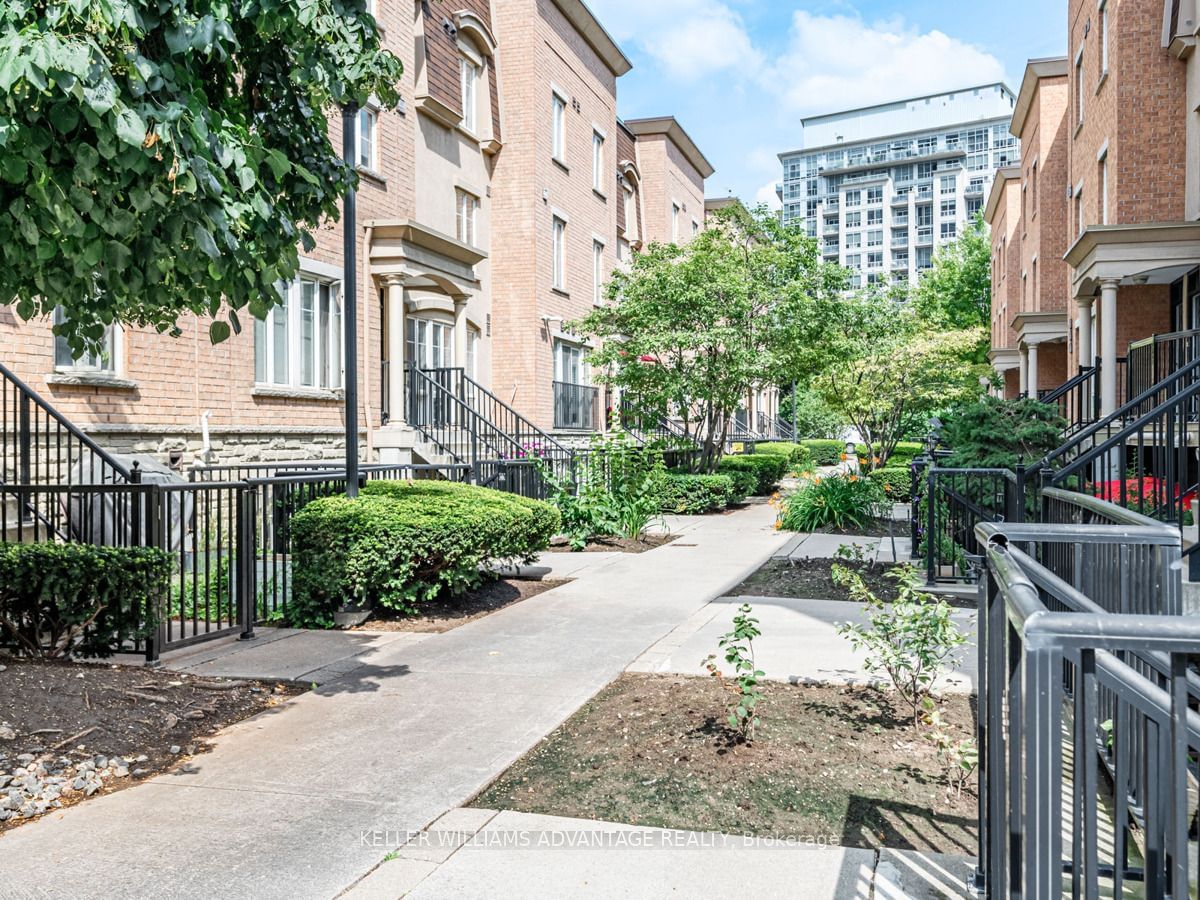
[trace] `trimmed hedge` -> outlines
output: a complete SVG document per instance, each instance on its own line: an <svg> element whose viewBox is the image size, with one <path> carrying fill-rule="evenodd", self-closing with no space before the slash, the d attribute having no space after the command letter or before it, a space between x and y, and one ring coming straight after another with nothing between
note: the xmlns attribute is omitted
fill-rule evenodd
<svg viewBox="0 0 1200 900"><path fill-rule="evenodd" d="M726 474L705 475L671 472L664 476L661 487L661 501L663 511L680 514L702 514L724 510L736 495L733 478Z"/></svg>
<svg viewBox="0 0 1200 900"><path fill-rule="evenodd" d="M157 608L167 593L172 571L171 555L159 549L135 547L102 547L80 543L0 543L0 645L11 647L20 654L48 657L106 657L125 648L130 642L148 637L157 623Z"/></svg>
<svg viewBox="0 0 1200 900"><path fill-rule="evenodd" d="M781 441L756 445L755 454L770 455L781 455L787 458L790 468L803 470L812 464L813 456L809 448L799 443Z"/></svg>
<svg viewBox="0 0 1200 900"><path fill-rule="evenodd" d="M870 472L867 477L873 482L880 487L887 499L893 502L907 502L911 500L911 470L906 466L889 466Z"/></svg>
<svg viewBox="0 0 1200 900"><path fill-rule="evenodd" d="M558 510L548 504L481 487L438 481L396 482L376 481L366 483L358 500L330 496L310 502L292 519L293 562L293 597L286 614L289 624L307 627L332 627L335 612L347 606L380 606L413 614L420 604L446 591L456 595L482 582L481 567L500 561L527 561L547 546L560 525Z"/></svg>
<svg viewBox="0 0 1200 900"><path fill-rule="evenodd" d="M841 457L845 450L846 443L838 440L807 440L800 442L811 454L813 462L817 465L836 465L842 461Z"/></svg>
<svg viewBox="0 0 1200 900"><path fill-rule="evenodd" d="M761 496L771 494L790 466L788 458L780 454L770 453L762 454L756 453L745 455L732 455L723 457L718 464L718 472L722 474L749 473L753 475L753 482L750 493Z"/></svg>
<svg viewBox="0 0 1200 900"><path fill-rule="evenodd" d="M924 452L924 446L916 442L898 442L890 457L885 464L885 468L906 466L912 462L914 458ZM866 444L858 443L855 448L860 458L865 458L867 454Z"/></svg>
<svg viewBox="0 0 1200 900"><path fill-rule="evenodd" d="M729 505L741 503L751 496L756 494L758 480L756 472L748 468L727 468L721 465L717 474L729 477L732 483L732 490L728 500Z"/></svg>

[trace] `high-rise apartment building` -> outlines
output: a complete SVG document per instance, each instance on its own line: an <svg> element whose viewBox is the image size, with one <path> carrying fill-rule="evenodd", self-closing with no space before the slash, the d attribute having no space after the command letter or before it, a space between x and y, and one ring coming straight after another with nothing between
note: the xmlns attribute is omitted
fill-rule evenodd
<svg viewBox="0 0 1200 900"><path fill-rule="evenodd" d="M780 153L784 179L778 188L785 223L803 223L809 235L819 240L824 258L854 270L854 285L913 279L932 264L934 248L955 239L972 217L982 210L996 170L1019 163L1019 143L1008 131L1016 97L1006 85L997 83L802 119L806 148Z"/></svg>

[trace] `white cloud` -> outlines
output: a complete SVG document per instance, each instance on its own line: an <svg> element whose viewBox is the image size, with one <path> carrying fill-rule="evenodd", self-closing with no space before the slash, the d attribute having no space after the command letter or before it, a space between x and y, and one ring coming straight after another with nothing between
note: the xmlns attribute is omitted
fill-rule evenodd
<svg viewBox="0 0 1200 900"><path fill-rule="evenodd" d="M869 23L856 15L818 16L798 9L792 16L789 42L785 51L765 68L761 82L764 88L775 92L784 110L804 115L837 110L1002 80L1005 68L994 55L936 30L921 32L898 17Z"/></svg>
<svg viewBox="0 0 1200 900"><path fill-rule="evenodd" d="M780 210L782 206L781 200L776 192L777 178L776 178L763 185L755 192L752 205L764 204L774 211Z"/></svg>

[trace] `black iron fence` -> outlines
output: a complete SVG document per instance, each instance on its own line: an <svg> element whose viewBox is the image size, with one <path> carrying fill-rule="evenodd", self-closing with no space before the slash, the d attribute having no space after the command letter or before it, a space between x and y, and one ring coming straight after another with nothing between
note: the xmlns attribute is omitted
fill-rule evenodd
<svg viewBox="0 0 1200 900"><path fill-rule="evenodd" d="M1140 898L1190 897L1189 831L1196 821L1195 783L1200 745L1200 681L1188 669L1188 657L1200 652L1200 620L1170 614L1177 592L1163 586L1179 580L1179 532L1165 525L1075 524L1030 525L982 523L975 529L986 577L980 594L979 663L980 830L978 884L987 897L1125 896L1131 882ZM1084 503L1078 517L1124 519L1125 512ZM1118 586L1097 601L1083 587ZM1064 579L1054 562L1066 559L1076 563ZM1051 504L1069 499L1051 494Z"/></svg>
<svg viewBox="0 0 1200 900"><path fill-rule="evenodd" d="M554 381L553 386L554 425L556 429L590 431L597 431L602 423L600 412L599 389L594 386Z"/></svg>

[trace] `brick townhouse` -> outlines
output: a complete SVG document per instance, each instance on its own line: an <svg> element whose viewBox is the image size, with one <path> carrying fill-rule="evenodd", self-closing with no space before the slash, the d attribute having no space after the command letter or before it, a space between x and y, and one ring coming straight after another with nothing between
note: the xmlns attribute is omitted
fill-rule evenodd
<svg viewBox="0 0 1200 900"><path fill-rule="evenodd" d="M1020 371L1018 380L1006 375L1006 393L1050 389L1077 375L1094 379L1100 415L1115 410L1127 393L1153 384L1155 369L1142 371L1145 347L1169 347L1183 332L1200 327L1200 85L1194 51L1197 29L1194 0L1115 0L1072 0L1067 4L1069 52L1062 59L1030 61L1012 129L1036 143L1016 177L997 191L1021 190L1019 225L1003 220L1014 208L994 194L987 213L993 228L993 360L999 368ZM1016 284L1011 264L1004 273L1001 258L1015 237L1022 239Z"/></svg>
<svg viewBox="0 0 1200 900"><path fill-rule="evenodd" d="M373 6L385 46L404 60L403 103L395 112L369 106L358 113L355 161L361 176L358 198L359 393L358 428L369 460L404 461L423 458L420 438L406 419L406 397L421 386L406 382L405 369L458 370L548 432L579 437L604 425L603 406L584 359L588 347L565 327L600 302L607 274L648 240L686 240L703 225L703 187L712 167L672 117L622 122L617 116L617 79L631 68L627 59L581 0L380 0ZM283 306L220 346L208 343L206 320L186 315L178 339L123 325L111 328L104 353L74 360L46 321L22 322L9 307L0 307L0 360L103 446L121 452L151 452L176 465L341 456L344 430L341 311L342 235L340 222L322 225ZM333 146L341 146L341 119L334 110L330 123Z"/></svg>

